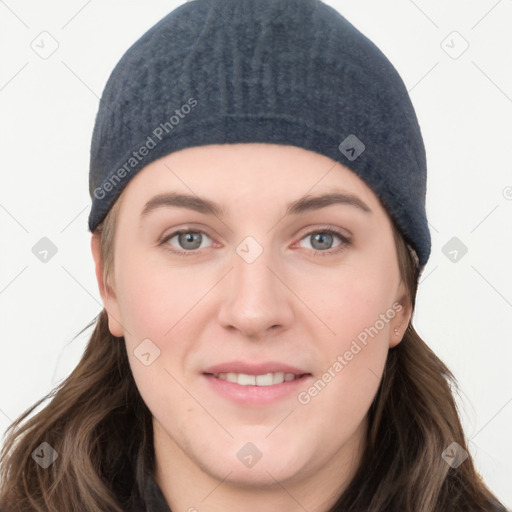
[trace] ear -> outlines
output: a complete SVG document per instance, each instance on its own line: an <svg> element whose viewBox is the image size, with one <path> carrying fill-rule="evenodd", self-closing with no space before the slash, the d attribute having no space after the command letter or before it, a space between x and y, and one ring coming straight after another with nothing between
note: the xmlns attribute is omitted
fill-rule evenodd
<svg viewBox="0 0 512 512"><path fill-rule="evenodd" d="M124 336L124 330L120 321L121 317L119 305L113 288L104 280L103 269L103 264L101 252L101 235L93 232L91 240L91 249L95 265L95 269L96 277L101 297L106 311L107 310L109 330L113 336L120 337Z"/></svg>
<svg viewBox="0 0 512 512"><path fill-rule="evenodd" d="M403 283L400 283L399 289L394 301L391 309L395 311L395 315L390 322L390 333L389 348L394 347L400 343L410 322L412 314L412 304L409 298L405 287Z"/></svg>

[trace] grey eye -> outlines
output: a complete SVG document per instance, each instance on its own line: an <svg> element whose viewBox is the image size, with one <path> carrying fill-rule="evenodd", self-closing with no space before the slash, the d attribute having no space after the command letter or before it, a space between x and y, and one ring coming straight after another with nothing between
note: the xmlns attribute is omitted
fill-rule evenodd
<svg viewBox="0 0 512 512"><path fill-rule="evenodd" d="M178 235L178 241L182 249L198 249L201 245L202 239L202 233L189 232L187 233L182 233Z"/></svg>
<svg viewBox="0 0 512 512"><path fill-rule="evenodd" d="M322 230L311 231L300 240L304 247L319 252L334 253L337 247L340 250L349 245L350 241L347 237L333 230L326 229Z"/></svg>
<svg viewBox="0 0 512 512"><path fill-rule="evenodd" d="M311 240L311 245L313 249L321 250L330 249L332 246L333 240L334 238L332 234L319 232L312 234L308 235Z"/></svg>
<svg viewBox="0 0 512 512"><path fill-rule="evenodd" d="M211 240L209 236L202 232L199 232L188 230L180 231L171 234L166 241L177 250L194 251L194 250L206 247Z"/></svg>

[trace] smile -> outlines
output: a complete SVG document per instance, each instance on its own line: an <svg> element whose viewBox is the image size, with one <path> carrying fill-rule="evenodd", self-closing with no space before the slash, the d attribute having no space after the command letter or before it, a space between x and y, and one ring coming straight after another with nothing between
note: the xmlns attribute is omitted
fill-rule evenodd
<svg viewBox="0 0 512 512"><path fill-rule="evenodd" d="M307 385L309 381L313 379L312 374L307 372L304 367L290 365L282 361L262 361L258 362L236 361L227 361L205 368L202 372L202 376L205 382L213 392L224 399L243 407L263 407L280 402L282 400L293 400L299 390Z"/></svg>
<svg viewBox="0 0 512 512"><path fill-rule="evenodd" d="M274 372L258 375L252 375L241 373L229 372L231 373L224 373L212 374L215 378L238 384L242 386L270 386L280 384L294 380L302 377L302 375L297 375L292 373Z"/></svg>

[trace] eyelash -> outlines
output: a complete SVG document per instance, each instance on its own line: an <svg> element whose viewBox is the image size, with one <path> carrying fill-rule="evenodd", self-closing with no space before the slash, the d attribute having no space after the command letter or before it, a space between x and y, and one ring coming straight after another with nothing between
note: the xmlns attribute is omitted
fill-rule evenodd
<svg viewBox="0 0 512 512"><path fill-rule="evenodd" d="M328 249L323 251L312 249L314 252L314 256L320 255L321 256L332 256L342 252L344 250L351 244L351 240L338 231L331 228L327 229L319 229L313 230L305 234L299 241L300 241L312 235L317 233L333 235L337 236L342 241L339 245L332 249ZM193 250L185 251L174 249L169 247L168 241L178 235L188 233L197 233L206 235L209 238L213 240L205 231L192 229L193 228L183 228L173 232L161 240L160 245L163 245L165 250L167 250L176 255L181 256L193 256L198 254L199 250Z"/></svg>

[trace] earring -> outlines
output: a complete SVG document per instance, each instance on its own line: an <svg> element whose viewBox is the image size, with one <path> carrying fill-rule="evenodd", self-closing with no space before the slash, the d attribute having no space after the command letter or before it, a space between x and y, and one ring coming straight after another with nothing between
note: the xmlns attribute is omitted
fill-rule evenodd
<svg viewBox="0 0 512 512"><path fill-rule="evenodd" d="M399 335L399 331L398 328L394 328L394 333L397 337Z"/></svg>

